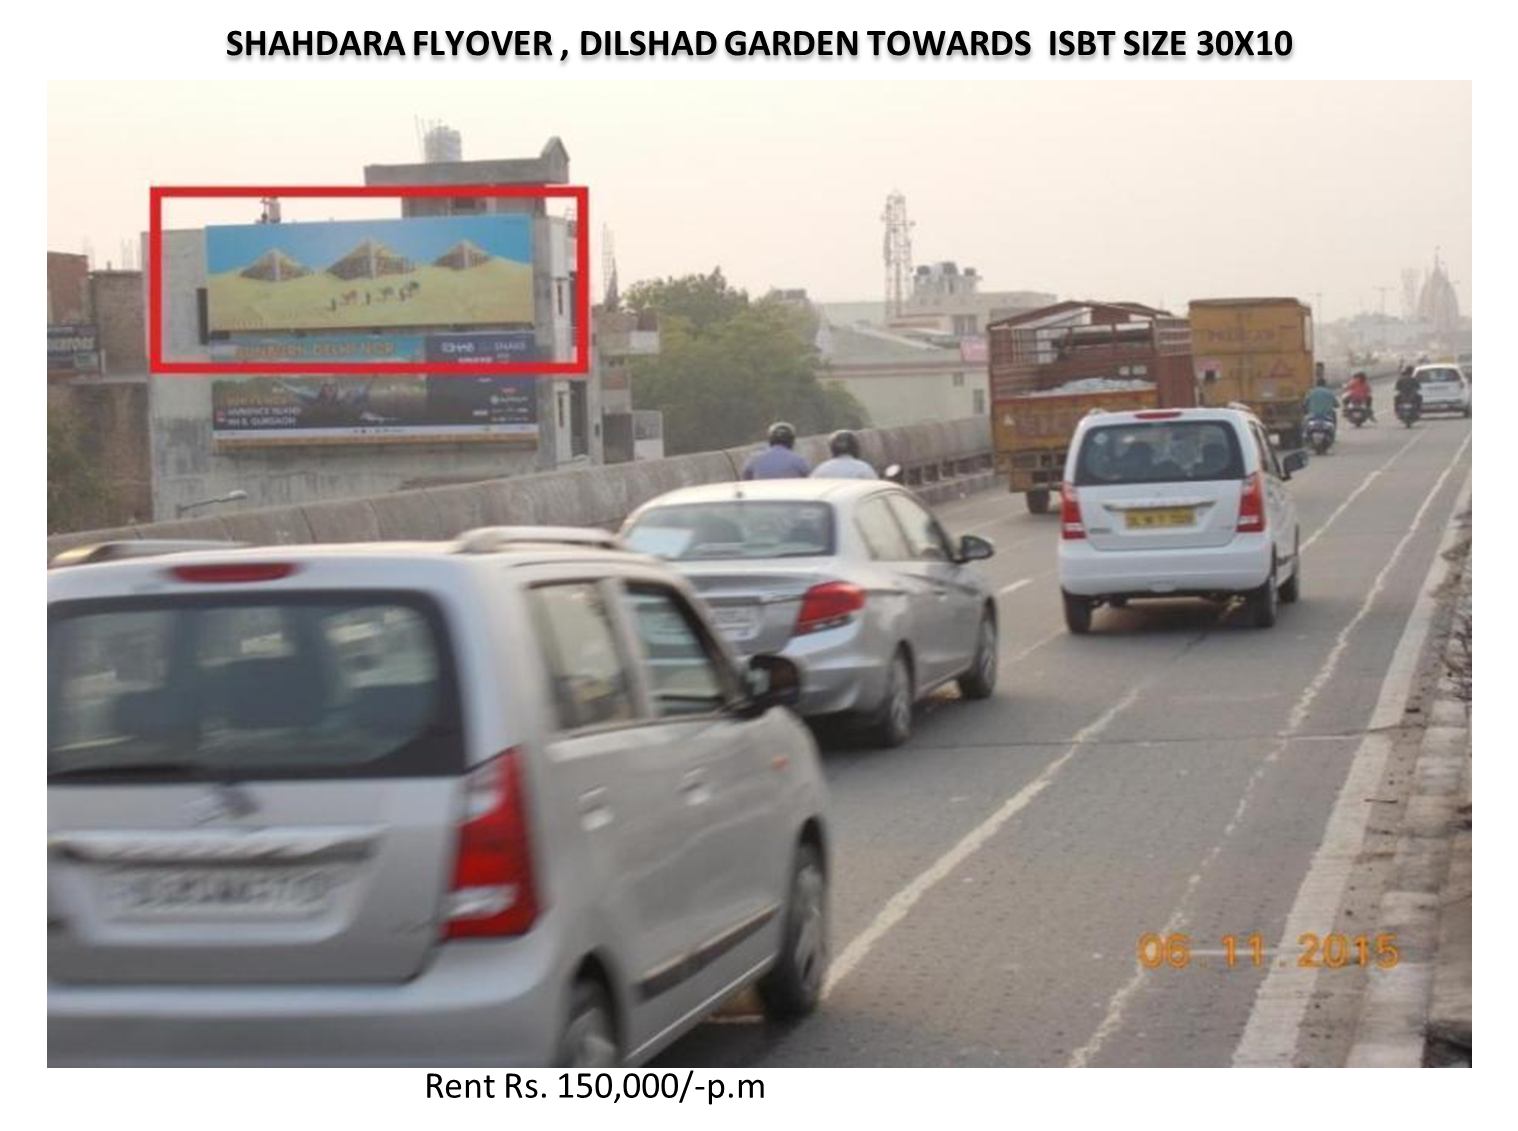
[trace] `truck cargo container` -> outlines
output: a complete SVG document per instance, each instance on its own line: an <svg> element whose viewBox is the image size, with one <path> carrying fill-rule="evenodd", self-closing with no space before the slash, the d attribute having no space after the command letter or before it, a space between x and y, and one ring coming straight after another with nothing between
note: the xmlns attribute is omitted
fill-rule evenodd
<svg viewBox="0 0 1518 1131"><path fill-rule="evenodd" d="M1189 309L1199 399L1204 405L1220 407L1235 403L1247 404L1284 448L1296 448L1302 445L1303 400L1314 379L1312 309L1297 299L1287 298L1230 298L1191 301Z"/></svg>
<svg viewBox="0 0 1518 1131"><path fill-rule="evenodd" d="M1024 493L1029 511L1047 513L1053 492L1059 488L1069 442L1078 421L1092 411L1126 411L1159 407L1187 407L1197 402L1187 321L1163 310L1132 303L1071 302L1053 305L995 321L988 326L988 356L997 467L1007 475L1009 491Z"/></svg>

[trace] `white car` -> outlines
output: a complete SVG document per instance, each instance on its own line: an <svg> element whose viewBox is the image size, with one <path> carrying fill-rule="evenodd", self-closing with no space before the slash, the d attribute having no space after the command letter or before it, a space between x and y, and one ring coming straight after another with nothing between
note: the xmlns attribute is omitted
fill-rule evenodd
<svg viewBox="0 0 1518 1131"><path fill-rule="evenodd" d="M823 783L812 736L786 705L800 698L796 665L762 654L740 666L679 574L590 530L494 527L446 543L268 547L141 556L83 553L48 574L48 1044L52 1064L429 1064L617 1066L644 1061L750 984L771 1016L796 1018L818 1004L826 968L827 837Z"/></svg>
<svg viewBox="0 0 1518 1131"><path fill-rule="evenodd" d="M1300 450L1278 455L1258 418L1246 409L1236 407L1093 413L1078 423L1064 470L1058 569L1067 627L1077 635L1090 631L1093 609L1103 604L1119 606L1138 598L1199 597L1224 600L1242 595L1254 626L1269 627L1276 621L1278 602L1295 602L1300 589L1299 524L1287 481L1308 459Z"/></svg>
<svg viewBox="0 0 1518 1131"><path fill-rule="evenodd" d="M1422 399L1422 413L1427 414L1444 412L1460 414L1467 417L1471 416L1471 396L1469 382L1455 363L1421 365L1415 369L1414 376L1419 382Z"/></svg>

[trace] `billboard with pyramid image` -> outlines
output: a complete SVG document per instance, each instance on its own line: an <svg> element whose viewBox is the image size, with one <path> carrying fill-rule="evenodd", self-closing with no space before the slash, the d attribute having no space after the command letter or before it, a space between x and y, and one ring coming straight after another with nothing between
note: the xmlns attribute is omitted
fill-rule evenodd
<svg viewBox="0 0 1518 1131"><path fill-rule="evenodd" d="M530 216L518 214L480 216L219 226L206 228L208 327L213 332L247 333L268 331L476 325L531 325L534 321Z"/></svg>

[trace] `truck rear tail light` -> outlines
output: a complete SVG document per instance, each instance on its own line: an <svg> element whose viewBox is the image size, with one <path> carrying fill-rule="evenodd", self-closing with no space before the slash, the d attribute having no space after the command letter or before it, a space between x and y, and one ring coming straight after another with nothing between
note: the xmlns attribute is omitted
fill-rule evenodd
<svg viewBox="0 0 1518 1131"><path fill-rule="evenodd" d="M1134 413L1135 418L1145 420L1178 419L1182 414L1180 410L1142 410Z"/></svg>
<svg viewBox="0 0 1518 1131"><path fill-rule="evenodd" d="M465 779L465 811L457 831L457 851L452 880L445 904L445 939L513 936L529 931L538 913L518 750L508 750L470 772Z"/></svg>
<svg viewBox="0 0 1518 1131"><path fill-rule="evenodd" d="M863 609L865 604L865 590L859 586L844 582L830 582L813 586L804 594L794 632L800 635L836 627L848 622L854 614Z"/></svg>
<svg viewBox="0 0 1518 1131"><path fill-rule="evenodd" d="M1082 519L1076 489L1068 484L1062 484L1061 489L1061 536L1063 540L1078 540L1086 538L1086 533Z"/></svg>
<svg viewBox="0 0 1518 1131"><path fill-rule="evenodd" d="M216 584L260 582L283 579L293 574L297 568L294 563L229 563L221 564L174 566L171 571L174 577L184 582Z"/></svg>
<svg viewBox="0 0 1518 1131"><path fill-rule="evenodd" d="M1243 481L1236 530L1240 532L1261 532L1265 530L1266 518L1263 479L1261 473L1255 472Z"/></svg>

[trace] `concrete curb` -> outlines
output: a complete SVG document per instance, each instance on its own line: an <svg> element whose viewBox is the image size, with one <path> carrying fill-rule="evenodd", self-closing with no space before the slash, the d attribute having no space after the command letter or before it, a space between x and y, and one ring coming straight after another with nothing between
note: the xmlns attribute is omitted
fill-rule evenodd
<svg viewBox="0 0 1518 1131"><path fill-rule="evenodd" d="M1471 838L1469 834L1471 746L1469 705L1447 673L1467 662L1464 643L1453 630L1440 653L1443 669L1425 713L1427 725L1421 739L1395 857L1393 877L1380 902L1373 934L1396 933L1401 960L1392 970L1371 970L1347 1062L1350 1067L1420 1067L1426 1063L1469 1064L1471 1043ZM1468 623L1470 574L1468 558L1455 597L1455 624Z"/></svg>

